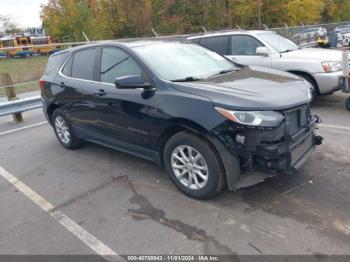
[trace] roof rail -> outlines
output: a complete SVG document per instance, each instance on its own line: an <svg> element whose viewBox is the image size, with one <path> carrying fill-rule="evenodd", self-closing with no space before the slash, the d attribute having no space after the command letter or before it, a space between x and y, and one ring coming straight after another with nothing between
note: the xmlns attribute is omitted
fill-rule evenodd
<svg viewBox="0 0 350 262"><path fill-rule="evenodd" d="M234 32L240 32L245 31L247 30L237 29L231 28L233 29L228 29L213 31L211 31L196 33L184 35L181 35L185 38L188 37L203 36L217 33Z"/></svg>

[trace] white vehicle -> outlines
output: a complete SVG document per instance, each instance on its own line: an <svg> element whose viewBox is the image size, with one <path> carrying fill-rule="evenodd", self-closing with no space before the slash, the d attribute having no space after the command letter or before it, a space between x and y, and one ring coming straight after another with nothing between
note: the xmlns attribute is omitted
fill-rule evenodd
<svg viewBox="0 0 350 262"><path fill-rule="evenodd" d="M303 78L313 86L313 95L322 94L331 94L335 91L340 89L340 79L342 75L342 51L330 50L318 48L308 48L302 49L291 41L272 31L229 31L225 32L209 33L198 35L185 37L188 39L206 47L228 58L237 63L244 65L267 67L285 71L295 74Z"/></svg>

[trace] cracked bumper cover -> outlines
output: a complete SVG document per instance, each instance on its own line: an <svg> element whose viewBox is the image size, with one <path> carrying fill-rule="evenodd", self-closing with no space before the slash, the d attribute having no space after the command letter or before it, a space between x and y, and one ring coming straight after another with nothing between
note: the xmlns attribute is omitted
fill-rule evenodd
<svg viewBox="0 0 350 262"><path fill-rule="evenodd" d="M267 129L265 128L254 128L238 127L234 124L228 122L217 128L214 132L215 138L221 141L225 148L219 148L219 152L223 161L226 170L230 168L229 158L224 151L228 151L232 160L232 155L238 157L240 161L241 174L237 177L229 172L226 172L228 185L231 190L249 186L260 182L269 177L277 175L281 173L291 173L300 168L307 160L317 145L322 144L322 137L316 135L315 130L319 118L314 114L305 125L297 130L291 130L288 121L284 122L280 127ZM244 143L240 143L235 140L237 135L245 137Z"/></svg>

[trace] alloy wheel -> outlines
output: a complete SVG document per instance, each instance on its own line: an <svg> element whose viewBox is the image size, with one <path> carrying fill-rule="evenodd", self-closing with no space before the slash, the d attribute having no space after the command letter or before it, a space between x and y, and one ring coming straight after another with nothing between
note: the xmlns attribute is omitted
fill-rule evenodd
<svg viewBox="0 0 350 262"><path fill-rule="evenodd" d="M176 147L173 151L171 155L171 164L172 170L178 180L185 186L190 189L194 190L198 190L203 188L208 182L209 174L208 166L203 156L194 148L190 146L186 145L181 145Z"/></svg>
<svg viewBox="0 0 350 262"><path fill-rule="evenodd" d="M58 137L61 142L65 144L69 144L71 140L71 136L67 122L61 116L57 116L55 119L55 129Z"/></svg>

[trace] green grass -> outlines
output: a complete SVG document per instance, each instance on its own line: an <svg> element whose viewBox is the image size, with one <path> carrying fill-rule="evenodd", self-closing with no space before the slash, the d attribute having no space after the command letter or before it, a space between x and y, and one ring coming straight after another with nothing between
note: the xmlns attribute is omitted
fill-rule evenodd
<svg viewBox="0 0 350 262"><path fill-rule="evenodd" d="M0 73L9 73L17 94L31 91L38 90L38 84L37 82L43 73L48 59L48 57L44 56L37 56L39 57L16 58L12 58L0 59ZM1 87L6 85L0 80L0 96L5 96L5 89Z"/></svg>

